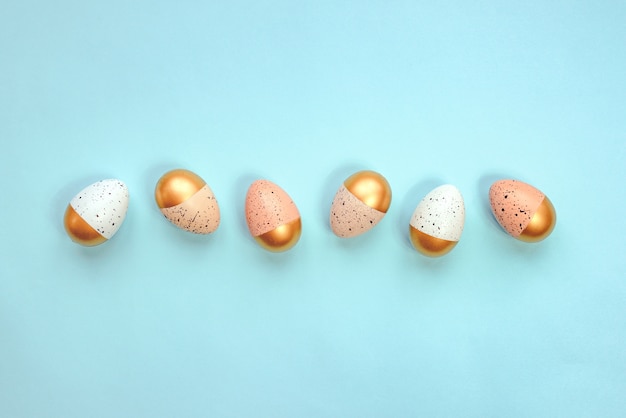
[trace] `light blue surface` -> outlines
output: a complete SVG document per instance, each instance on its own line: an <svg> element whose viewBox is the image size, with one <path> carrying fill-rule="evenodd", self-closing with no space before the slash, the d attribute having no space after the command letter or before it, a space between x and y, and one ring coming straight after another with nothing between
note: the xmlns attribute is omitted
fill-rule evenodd
<svg viewBox="0 0 626 418"><path fill-rule="evenodd" d="M13 1L0 7L0 191L0 417L388 417L433 416L494 417L626 417L626 198L626 6L622 1L528 2L291 2ZM130 189L131 203L124 226L108 244L88 249L77 246L66 237L61 218L71 197L91 182L110 177L122 178ZM509 238L494 222L486 202L489 184L498 178L516 178L537 186L552 199L559 217L553 236L534 246ZM155 184L164 171L178 167L194 170L210 184L220 203L223 224L211 237L192 236L163 220L152 197ZM294 250L279 255L263 252L248 235L242 211L247 187L256 178L268 178L289 192L301 211L304 232ZM327 217L333 194L347 176L362 168L376 169L388 178L395 195L388 215L371 233L345 242L331 234ZM407 237L409 217L424 193L443 183L453 183L464 193L467 215L464 235L455 250L442 260L425 259L411 248Z"/></svg>

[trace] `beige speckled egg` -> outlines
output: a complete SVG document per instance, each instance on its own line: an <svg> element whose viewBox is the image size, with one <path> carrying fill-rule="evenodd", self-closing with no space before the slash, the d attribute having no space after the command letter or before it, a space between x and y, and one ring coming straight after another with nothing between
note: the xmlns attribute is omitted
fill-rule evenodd
<svg viewBox="0 0 626 418"><path fill-rule="evenodd" d="M213 192L203 179L191 171L183 169L177 169L165 173L158 181L155 190L155 199L164 217L181 229L198 234L209 234L215 231L220 223L220 212L218 203Z"/></svg>
<svg viewBox="0 0 626 418"><path fill-rule="evenodd" d="M489 195L492 211L497 221L507 233L517 239L527 242L538 242L550 235L556 225L556 212L550 200L540 191L531 185L515 180L499 180L490 187Z"/></svg>
<svg viewBox="0 0 626 418"><path fill-rule="evenodd" d="M381 221L390 206L392 194L389 184L385 178L377 172L367 170L355 173L346 179L337 192L331 205L330 214L330 225L334 234L342 238L355 237L370 230Z"/></svg>
<svg viewBox="0 0 626 418"><path fill-rule="evenodd" d="M99 245L111 239L121 226L125 218L129 202L129 194L127 186L119 179L107 179L89 185L72 198L66 210L64 218L64 226L67 233L73 241L84 246L94 246Z"/></svg>
<svg viewBox="0 0 626 418"><path fill-rule="evenodd" d="M275 184L267 180L257 180L248 188L245 204L246 220L250 233L260 246L271 252L282 252L291 249L298 241L301 235L301 220L299 212L294 202L286 192Z"/></svg>

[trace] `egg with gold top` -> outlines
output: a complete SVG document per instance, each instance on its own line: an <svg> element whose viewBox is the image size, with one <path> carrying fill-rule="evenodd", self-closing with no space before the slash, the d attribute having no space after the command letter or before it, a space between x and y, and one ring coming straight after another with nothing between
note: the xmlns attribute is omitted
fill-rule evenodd
<svg viewBox="0 0 626 418"><path fill-rule="evenodd" d="M106 179L89 185L72 198L65 212L64 219L64 227L69 237L75 242L81 245L90 247L99 245L111 239L118 231L125 219L129 203L129 194L127 186L119 179Z"/></svg>
<svg viewBox="0 0 626 418"><path fill-rule="evenodd" d="M429 192L416 207L409 223L409 234L412 245L418 252L430 257L440 257L452 251L459 241L464 228L465 218L465 211L464 200L460 191L454 185L442 185Z"/></svg>
<svg viewBox="0 0 626 418"><path fill-rule="evenodd" d="M391 203L392 194L390 186L386 179L380 174L374 171L366 170L355 173L346 179L336 193L330 208L330 227L334 234L342 238L348 238L360 235L370 230L380 222L387 212Z"/></svg>
<svg viewBox="0 0 626 418"><path fill-rule="evenodd" d="M262 248L272 252L284 252L294 247L300 238L302 230L301 219L297 206L287 193L277 185L267 180L261 179L252 183L247 192L245 203L246 220L251 235Z"/></svg>
<svg viewBox="0 0 626 418"><path fill-rule="evenodd" d="M164 174L157 183L155 190L155 200L165 218L178 227L186 231L198 234L210 234L217 230L220 223L220 212L217 200L212 190L202 178L193 172L185 169L175 169Z"/></svg>
<svg viewBox="0 0 626 418"><path fill-rule="evenodd" d="M510 236L525 242L538 242L548 237L552 232L556 224L556 213L553 205L546 195L536 188L524 182L506 179L494 182L490 187L489 196L492 211L498 223Z"/></svg>

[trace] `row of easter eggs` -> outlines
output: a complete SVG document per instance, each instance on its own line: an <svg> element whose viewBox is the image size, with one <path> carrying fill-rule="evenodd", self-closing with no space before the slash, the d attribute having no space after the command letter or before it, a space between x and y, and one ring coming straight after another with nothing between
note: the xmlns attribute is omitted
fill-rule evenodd
<svg viewBox="0 0 626 418"><path fill-rule="evenodd" d="M84 246L95 246L107 241L116 233L124 220L129 202L128 188L121 180L109 179L91 184L76 195L69 203L64 218L65 229L72 240ZM202 178L189 170L177 169L165 173L156 184L155 200L165 218L181 229L198 234L210 234L218 228L220 221L220 210L214 193ZM373 171L359 171L346 179L337 191L330 208L329 225L336 236L343 238L350 238L367 232L379 223L390 207L392 194L389 184L381 174ZM247 192L245 204L246 219L250 233L263 248L273 252L282 252L290 249L298 242L302 229L298 208L286 192L277 185L267 180L257 180L251 184ZM465 220L464 200L459 190L454 185L442 185L429 192L417 206L409 222L409 236L415 249L426 256L439 257L451 251L460 240ZM492 184L489 194L492 211L499 224L512 236L526 242L540 242L551 233L556 223L556 213L550 200L535 187L516 180L501 180Z"/></svg>

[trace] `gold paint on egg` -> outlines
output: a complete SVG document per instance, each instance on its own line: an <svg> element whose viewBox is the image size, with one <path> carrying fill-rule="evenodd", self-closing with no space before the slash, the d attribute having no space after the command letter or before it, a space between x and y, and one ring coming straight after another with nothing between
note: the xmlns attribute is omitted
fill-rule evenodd
<svg viewBox="0 0 626 418"><path fill-rule="evenodd" d="M386 179L378 173L373 171L365 170L354 174L344 181L344 185L347 190L368 206L385 214L390 206L392 194L390 186Z"/></svg>
<svg viewBox="0 0 626 418"><path fill-rule="evenodd" d="M84 246L97 246L108 240L99 233L84 220L74 209L71 205L68 205L64 218L64 226L67 233L73 241Z"/></svg>
<svg viewBox="0 0 626 418"><path fill-rule="evenodd" d="M451 241L438 238L432 236L420 231L412 226L409 226L410 233L409 233L411 242L414 248L421 253L430 257L439 257L448 253L457 245L458 241Z"/></svg>
<svg viewBox="0 0 626 418"><path fill-rule="evenodd" d="M527 242L538 242L550 235L556 224L556 213L554 207L548 197L544 195L544 198L539 207L538 207L529 223L524 230L517 238L522 241Z"/></svg>
<svg viewBox="0 0 626 418"><path fill-rule="evenodd" d="M184 202L201 189L206 184L204 180L196 174L188 170L182 169L177 169L168 172L161 177L158 182L155 189L155 198L158 205L161 209L175 206Z"/></svg>
<svg viewBox="0 0 626 418"><path fill-rule="evenodd" d="M301 235L302 230L301 225L301 219L299 218L291 222L281 225L273 230L258 236L254 237L260 246L269 251L274 252L283 252L288 250L294 246L298 241Z"/></svg>

